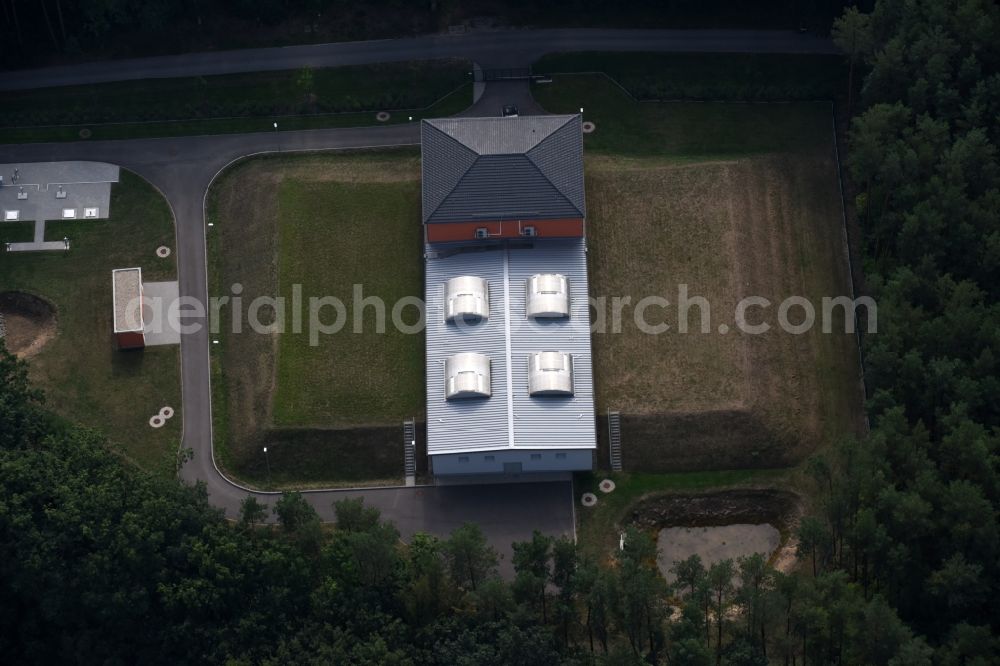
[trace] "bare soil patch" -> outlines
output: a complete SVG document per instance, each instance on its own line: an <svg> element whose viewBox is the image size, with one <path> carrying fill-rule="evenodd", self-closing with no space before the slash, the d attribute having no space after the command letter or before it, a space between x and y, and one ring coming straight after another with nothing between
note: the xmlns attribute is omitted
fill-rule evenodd
<svg viewBox="0 0 1000 666"><path fill-rule="evenodd" d="M0 315L3 319L5 330L5 341L8 351L21 358L30 358L39 352L57 334L57 318L54 306L43 298L24 292L12 292L0 293Z"/></svg>
<svg viewBox="0 0 1000 666"><path fill-rule="evenodd" d="M747 488L703 493L669 493L646 498L635 504L627 521L643 529L657 529L680 526L684 527L717 526L741 523L758 524L765 523L773 525L782 531L787 531L798 519L801 501L798 495L792 492L770 489Z"/></svg>
<svg viewBox="0 0 1000 666"><path fill-rule="evenodd" d="M706 569L716 563L727 559L736 560L759 552L768 560L781 544L781 533L771 524L744 524L740 523L721 526L675 527L662 528L657 535L658 556L657 563L661 573L668 583L673 583L676 577L670 570L676 562L683 561L694 555L698 555Z"/></svg>
<svg viewBox="0 0 1000 666"><path fill-rule="evenodd" d="M682 559L696 553L706 562L764 551L779 570L787 571L794 566L796 543L791 534L802 513L801 497L792 492L769 489L737 489L725 491L698 493L669 493L646 498L636 503L626 521L648 531L661 534L667 529L670 542L659 542L661 568L665 573L675 559ZM769 527L781 534L777 543Z"/></svg>

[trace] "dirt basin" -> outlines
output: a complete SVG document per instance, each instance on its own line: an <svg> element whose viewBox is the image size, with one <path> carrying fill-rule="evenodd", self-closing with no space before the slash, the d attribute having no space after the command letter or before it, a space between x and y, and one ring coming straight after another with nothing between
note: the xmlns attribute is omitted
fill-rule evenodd
<svg viewBox="0 0 1000 666"><path fill-rule="evenodd" d="M735 559L758 552L768 557L776 567L786 570L794 564L795 541L781 536L790 534L801 513L801 499L794 493L768 489L741 489L707 493L670 494L647 498L636 504L628 521L644 530L656 533L659 551L658 562L661 571L668 582L674 578L668 571L674 562L698 553L706 567L715 562L730 558Z"/></svg>
<svg viewBox="0 0 1000 666"><path fill-rule="evenodd" d="M758 553L769 559L777 550L781 543L781 534L775 526L766 524L734 524L722 526L684 527L670 527L661 529L657 538L658 554L657 563L661 573L668 582L673 582L676 578L670 570L675 562L682 561L695 554L699 556L706 569L715 563L729 558L735 562L740 558Z"/></svg>
<svg viewBox="0 0 1000 666"><path fill-rule="evenodd" d="M21 358L28 358L38 353L56 334L57 320L55 308L47 300L28 293L11 291L0 293L0 316L2 316L5 330L5 341L8 351Z"/></svg>

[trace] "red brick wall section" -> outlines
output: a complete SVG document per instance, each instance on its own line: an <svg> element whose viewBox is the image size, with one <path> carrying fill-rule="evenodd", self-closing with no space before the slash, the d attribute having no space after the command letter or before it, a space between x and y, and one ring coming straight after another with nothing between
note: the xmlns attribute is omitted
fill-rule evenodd
<svg viewBox="0 0 1000 666"><path fill-rule="evenodd" d="M122 332L116 334L116 337L118 348L122 350L129 349L141 349L145 347L144 334L141 332Z"/></svg>
<svg viewBox="0 0 1000 666"><path fill-rule="evenodd" d="M522 229L529 226L535 227L537 238L571 238L584 236L584 221L580 218L562 219L494 221L444 223L434 223L425 225L427 243L476 240L476 229L485 228L489 231L490 239L513 238L523 237Z"/></svg>

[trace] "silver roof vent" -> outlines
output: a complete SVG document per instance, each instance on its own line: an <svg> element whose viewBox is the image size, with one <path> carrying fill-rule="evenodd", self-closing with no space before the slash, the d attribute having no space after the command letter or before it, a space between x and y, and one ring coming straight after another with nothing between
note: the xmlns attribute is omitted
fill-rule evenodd
<svg viewBox="0 0 1000 666"><path fill-rule="evenodd" d="M568 317L570 313L570 303L568 278L560 274L535 274L527 280L527 290L526 313L528 318L557 318Z"/></svg>
<svg viewBox="0 0 1000 666"><path fill-rule="evenodd" d="M477 353L460 353L448 357L445 361L445 387L446 399L481 398L487 398L491 396L491 362L488 356Z"/></svg>
<svg viewBox="0 0 1000 666"><path fill-rule="evenodd" d="M545 351L529 355L529 395L533 396L556 395L573 395L573 363L571 354L553 351Z"/></svg>
<svg viewBox="0 0 1000 666"><path fill-rule="evenodd" d="M488 284L483 278L472 276L458 276L447 281L445 285L445 320L450 322L459 319L489 319L489 303Z"/></svg>

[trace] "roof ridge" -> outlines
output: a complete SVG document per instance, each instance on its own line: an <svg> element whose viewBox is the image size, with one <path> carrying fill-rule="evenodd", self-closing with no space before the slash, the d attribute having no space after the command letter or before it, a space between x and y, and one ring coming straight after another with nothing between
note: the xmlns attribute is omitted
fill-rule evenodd
<svg viewBox="0 0 1000 666"><path fill-rule="evenodd" d="M536 150L573 120L578 116L569 114L564 122L556 128L529 150L523 154L539 173L567 203L583 217L585 214L583 210L563 192L562 188L553 181L542 167L537 163L532 155Z"/></svg>
<svg viewBox="0 0 1000 666"><path fill-rule="evenodd" d="M477 152L440 128L434 125L433 122L425 120L426 125L462 148L474 157L468 166L449 189L448 194L445 194L429 212L422 215L425 220L429 220L437 211L449 198L451 193L458 187L469 172L474 167L481 157ZM425 161L421 160L421 179L423 182L424 176L423 170Z"/></svg>
<svg viewBox="0 0 1000 666"><path fill-rule="evenodd" d="M527 161L541 176L545 181L549 183L555 192L559 194L560 197L582 216L582 212L576 204L568 198L564 192L548 176L530 156L527 152L522 155Z"/></svg>

